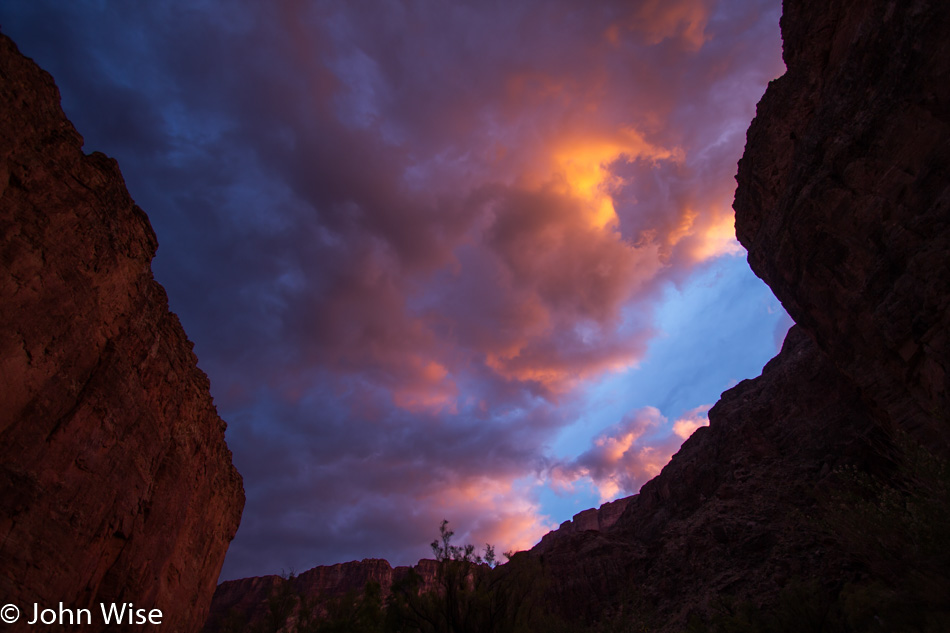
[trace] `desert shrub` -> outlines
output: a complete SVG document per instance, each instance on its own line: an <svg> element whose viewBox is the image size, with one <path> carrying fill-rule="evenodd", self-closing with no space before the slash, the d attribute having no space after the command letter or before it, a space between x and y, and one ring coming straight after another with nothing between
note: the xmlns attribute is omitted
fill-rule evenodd
<svg viewBox="0 0 950 633"><path fill-rule="evenodd" d="M394 584L387 608L387 630L405 633L526 633L541 631L548 633L573 633L584 629L564 622L552 607L545 574L538 558L522 553L506 553L507 564L494 569L494 550L489 544L481 555L471 545L455 546L451 541L454 534L443 520L438 538L431 544L437 563L437 590L421 592L421 579L412 570L404 579Z"/></svg>
<svg viewBox="0 0 950 633"><path fill-rule="evenodd" d="M263 626L264 633L276 633L286 627L290 617L294 612L300 600L295 587L295 574L292 570L290 573L281 577L276 583L267 600L268 611Z"/></svg>
<svg viewBox="0 0 950 633"><path fill-rule="evenodd" d="M417 631L423 633L462 633L494 630L494 612L490 592L486 589L489 583L488 576L495 563L494 547L487 545L483 554L478 554L473 545L456 546L452 542L454 532L448 528L448 521L444 520L440 525L438 538L430 544L437 563L437 590L423 592L421 578L412 569L404 579L393 584L387 608L386 624L391 631Z"/></svg>

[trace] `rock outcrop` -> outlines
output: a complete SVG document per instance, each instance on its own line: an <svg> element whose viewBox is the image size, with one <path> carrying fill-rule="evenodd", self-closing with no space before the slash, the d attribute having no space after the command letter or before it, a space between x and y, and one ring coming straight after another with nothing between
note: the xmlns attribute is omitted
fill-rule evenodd
<svg viewBox="0 0 950 633"><path fill-rule="evenodd" d="M739 164L735 204L737 237L749 251L749 265L772 289L788 311L871 403L876 420L908 429L935 446L950 445L950 197L950 7L939 0L905 2L800 0L786 3L782 23L787 74L770 84L749 130L745 155Z"/></svg>
<svg viewBox="0 0 950 633"><path fill-rule="evenodd" d="M604 531L612 527L624 512L632 497L627 497L603 504L598 508L588 509L574 515L572 519L561 523L557 530L551 531L543 537L537 548L542 550L553 545L554 541L563 538L568 535L590 530L599 531Z"/></svg>
<svg viewBox="0 0 950 633"><path fill-rule="evenodd" d="M129 195L116 162L100 153L84 155L82 138L64 116L53 79L18 52L11 40L0 36L0 425L0 596L23 609L41 606L99 609L98 602L133 602L137 607L163 610L162 631L195 631L203 624L227 547L236 532L244 502L242 483L224 440L225 425L213 408L208 379L197 367L192 347L149 266L158 244L148 220ZM105 630L97 615L86 631Z"/></svg>

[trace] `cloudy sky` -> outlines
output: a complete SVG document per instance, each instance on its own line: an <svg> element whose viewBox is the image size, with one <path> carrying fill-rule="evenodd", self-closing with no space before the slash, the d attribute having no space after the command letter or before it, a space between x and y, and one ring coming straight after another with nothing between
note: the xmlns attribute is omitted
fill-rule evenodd
<svg viewBox="0 0 950 633"><path fill-rule="evenodd" d="M425 555L443 517L464 541L494 543L498 551L526 548L576 512L635 492L667 462L725 388L755 375L775 352L790 322L779 304L749 270L733 229L734 174L749 122L767 82L782 73L779 0L522 1L518 2L223 0L145 2L5 0L0 6L0 29L57 79L65 111L85 138L85 151L102 151L118 159L132 196L148 214L161 242L153 266L207 373L248 498L242 524L226 560L222 580L372 557L406 565Z"/></svg>

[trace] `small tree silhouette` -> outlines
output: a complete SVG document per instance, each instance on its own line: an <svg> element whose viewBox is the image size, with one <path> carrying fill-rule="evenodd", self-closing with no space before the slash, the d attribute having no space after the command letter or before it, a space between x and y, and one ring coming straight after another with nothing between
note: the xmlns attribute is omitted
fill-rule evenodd
<svg viewBox="0 0 950 633"><path fill-rule="evenodd" d="M440 525L440 536L430 544L436 560L441 563L447 561L458 561L476 564L487 564L491 567L496 566L496 560L494 548L491 544L486 544L484 554L480 555L475 552L475 546L471 544L460 546L452 545L451 540L454 535L454 531L448 529L449 520L443 519Z"/></svg>

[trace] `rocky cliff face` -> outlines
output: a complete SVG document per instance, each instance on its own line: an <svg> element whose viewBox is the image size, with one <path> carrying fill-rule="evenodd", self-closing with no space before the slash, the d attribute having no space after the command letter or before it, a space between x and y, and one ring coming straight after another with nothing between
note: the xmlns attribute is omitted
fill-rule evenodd
<svg viewBox="0 0 950 633"><path fill-rule="evenodd" d="M228 544L236 532L244 501L242 484L224 440L224 426L211 401L208 378L198 369L191 345L149 268L158 243L146 216L131 200L115 161L101 154L84 155L80 136L64 116L52 78L19 53L10 40L0 34L0 328L0 532L0 597L25 609L33 604L98 609L98 602L132 602L138 607L163 610L163 631L196 631L204 620ZM94 617L90 631L103 629Z"/></svg>
<svg viewBox="0 0 950 633"><path fill-rule="evenodd" d="M911 429L938 447L950 443L950 206L950 11L944 1L862 2L787 1L782 22L787 73L771 85L759 105L739 168L735 205L737 237L749 251L749 263L840 370L860 388L878 420Z"/></svg>
<svg viewBox="0 0 950 633"><path fill-rule="evenodd" d="M876 430L856 389L839 373L799 326L792 328L780 354L765 367L761 377L743 382L725 393L709 413L710 425L697 430L660 474L629 499L626 510L613 527L601 532L590 531L543 541L531 553L538 557L555 584L553 592L558 604L569 605L570 614L593 620L603 613L622 608L624 587L661 614L668 630L680 630L690 613L707 611L718 597L725 594L759 603L774 598L791 578L816 575L839 578L848 573L847 563L813 524L819 496L837 466L866 463L875 457L871 448Z"/></svg>
<svg viewBox="0 0 950 633"><path fill-rule="evenodd" d="M738 237L749 250L750 265L771 286L798 324L789 332L781 353L764 368L762 376L727 391L709 413L710 426L698 429L658 476L621 504L622 514L592 510L580 514L527 553L496 570L498 587L519 575L511 570L528 565L545 589L544 608L582 622L636 623L642 630L683 631L690 616L708 617L729 596L759 606L775 605L781 593L799 580L814 581L821 596L829 596L849 582L893 582L845 551L840 540L822 523L828 491L840 486L839 467L886 478L893 475L897 429L908 432L937 453L950 453L948 358L950 350L950 4L934 0L786 0L782 25L787 73L769 87L758 108L739 169L736 205ZM950 621L946 605L946 551L939 549L939 583L926 582L914 600L933 592L933 601L902 605L912 612L943 604L927 616L932 631ZM928 527L946 540L948 511L945 505L931 508L944 522ZM889 628L870 606L871 629ZM798 620L791 630L803 630L808 623ZM895 522L890 538L904 526Z"/></svg>

